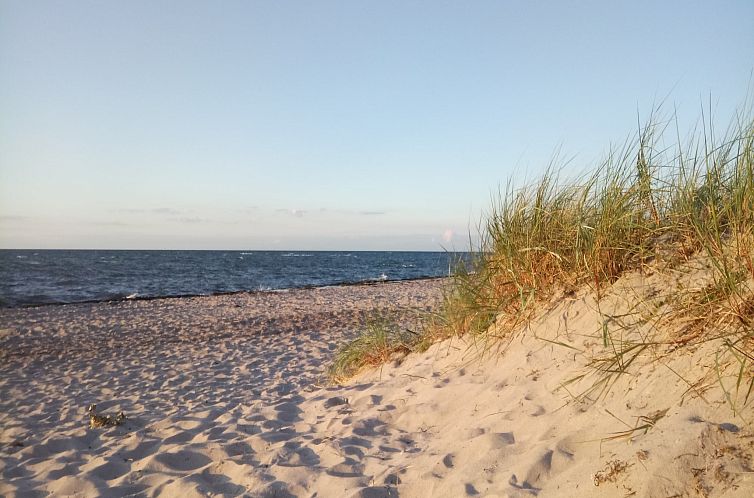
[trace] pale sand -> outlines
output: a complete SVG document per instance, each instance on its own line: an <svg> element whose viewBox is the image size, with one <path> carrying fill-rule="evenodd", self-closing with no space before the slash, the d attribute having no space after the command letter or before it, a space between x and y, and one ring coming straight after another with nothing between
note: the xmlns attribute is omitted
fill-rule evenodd
<svg viewBox="0 0 754 498"><path fill-rule="evenodd" d="M321 375L336 346L353 335L372 310L432 308L439 301L439 280L308 290L276 294L254 294L0 311L0 404L2 479L0 494L7 495L271 496L364 497L475 496L754 497L752 409L734 415L713 379L692 389L680 376L695 381L704 365L715 364L707 347L641 370L641 375L626 376L598 403L574 402L569 394L583 391L591 378L563 387L564 382L583 372L583 355L544 339L556 340L589 351L598 351L600 322L595 299L586 293L561 299L510 342L504 352L477 359L481 344L457 340L442 342L427 351L364 374L345 387L321 387ZM599 304L603 314L621 315L633 305L630 296L652 291L659 283L632 277ZM93 401L107 414L123 410L129 418L125 427L88 430L85 409ZM617 432L650 420L657 419L646 433L637 430L633 439L608 439ZM668 409L661 419L652 414Z"/></svg>

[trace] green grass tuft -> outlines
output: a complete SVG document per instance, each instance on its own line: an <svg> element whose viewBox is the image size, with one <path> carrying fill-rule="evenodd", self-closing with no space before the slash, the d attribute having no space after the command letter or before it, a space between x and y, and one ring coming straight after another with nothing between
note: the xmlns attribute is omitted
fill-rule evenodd
<svg viewBox="0 0 754 498"><path fill-rule="evenodd" d="M384 318L376 318L367 323L364 329L357 338L346 344L336 353L335 358L328 370L328 376L332 382L340 383L352 377L364 369L384 364L392 358L405 355L421 348L422 335L401 327L397 322Z"/></svg>

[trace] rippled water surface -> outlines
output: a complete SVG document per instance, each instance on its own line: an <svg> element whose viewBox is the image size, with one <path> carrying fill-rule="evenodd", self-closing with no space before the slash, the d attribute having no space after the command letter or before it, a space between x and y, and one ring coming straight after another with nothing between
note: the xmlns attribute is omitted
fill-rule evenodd
<svg viewBox="0 0 754 498"><path fill-rule="evenodd" d="M251 290L268 290L382 280L397 280L448 275L450 269L458 258L455 254L440 252L296 252L274 251L122 251L76 250L0 250L0 306L18 306L34 304L61 303L140 297L198 295Z"/></svg>

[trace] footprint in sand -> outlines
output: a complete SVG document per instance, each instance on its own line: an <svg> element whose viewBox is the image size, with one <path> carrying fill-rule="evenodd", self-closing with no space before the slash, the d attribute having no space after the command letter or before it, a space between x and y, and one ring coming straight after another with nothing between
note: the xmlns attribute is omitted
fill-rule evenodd
<svg viewBox="0 0 754 498"><path fill-rule="evenodd" d="M187 450L180 450L180 451L168 453L162 453L155 456L154 460L163 466L170 470L177 471L189 471L198 469L211 463L211 459L205 455L200 453Z"/></svg>
<svg viewBox="0 0 754 498"><path fill-rule="evenodd" d="M224 453L230 458L255 454L256 452L251 445L246 442L241 441L237 441L226 445L223 448Z"/></svg>
<svg viewBox="0 0 754 498"><path fill-rule="evenodd" d="M330 475L336 477L358 477L363 475L364 466L351 458L346 458L343 462L330 467L326 472Z"/></svg>
<svg viewBox="0 0 754 498"><path fill-rule="evenodd" d="M359 490L355 493L349 496L348 498L397 498L399 495L398 491L394 488L389 486L369 486L371 487L366 487Z"/></svg>
<svg viewBox="0 0 754 498"><path fill-rule="evenodd" d="M530 414L530 416L534 417L538 417L546 413L546 409L541 405L536 405L534 409Z"/></svg>
<svg viewBox="0 0 754 498"><path fill-rule="evenodd" d="M90 470L94 475L106 481L114 480L126 474L132 469L130 464L114 461L110 461Z"/></svg>
<svg viewBox="0 0 754 498"><path fill-rule="evenodd" d="M164 444L168 445L175 444L181 444L186 443L190 441L194 438L195 434L189 431L182 431L168 437L164 440Z"/></svg>
<svg viewBox="0 0 754 498"><path fill-rule="evenodd" d="M575 453L572 449L567 439L559 442L555 449L548 449L535 463L528 471L524 480L524 484L528 484L534 487L541 488L547 480L555 476L563 471L573 463Z"/></svg>

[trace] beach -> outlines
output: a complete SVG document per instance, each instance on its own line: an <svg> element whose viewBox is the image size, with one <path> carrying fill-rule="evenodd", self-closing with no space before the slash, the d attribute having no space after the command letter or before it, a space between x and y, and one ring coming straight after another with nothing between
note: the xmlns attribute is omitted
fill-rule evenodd
<svg viewBox="0 0 754 498"><path fill-rule="evenodd" d="M370 317L391 316L410 324L438 303L440 280L416 281L199 297L46 306L0 310L0 405L2 481L0 495L76 495L83 496L143 494L149 495L200 496L206 491L234 496L287 488L264 469L289 450L285 441L315 432L303 419L300 404L306 394L322 389L324 369L335 350L357 332ZM100 412L125 412L127 423L110 429L89 429L86 408L94 402Z"/></svg>
<svg viewBox="0 0 754 498"><path fill-rule="evenodd" d="M116 1L4 0L0 13L0 498L74 497L425 498L754 498L754 50L754 2L410 2Z"/></svg>
<svg viewBox="0 0 754 498"><path fill-rule="evenodd" d="M585 290L556 300L528 325L495 346L469 338L454 338L363 373L342 386L328 384L324 371L338 347L354 337L372 316L391 317L410 328L440 304L444 279L201 297L110 302L0 310L2 357L0 381L2 496L170 496L391 497L668 496L750 497L753 490L754 434L747 423L752 413L734 414L713 382L691 389L685 379L713 360L704 347L651 368L645 375L622 377L600 401L573 397L580 385L569 381L584 367L575 353L557 342L594 348L595 298ZM660 282L631 279L601 300L602 311L620 312L626 289L652 289ZM124 413L126 422L116 427L90 428L86 410L90 403L102 414Z"/></svg>

